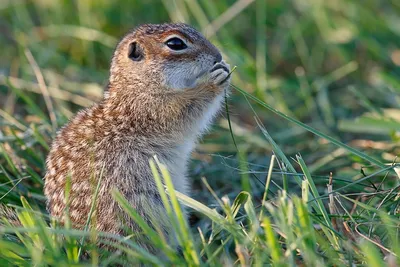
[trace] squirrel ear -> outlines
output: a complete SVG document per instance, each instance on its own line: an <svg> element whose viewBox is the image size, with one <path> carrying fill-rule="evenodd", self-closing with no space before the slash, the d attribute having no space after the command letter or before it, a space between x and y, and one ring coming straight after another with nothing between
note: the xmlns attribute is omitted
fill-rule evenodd
<svg viewBox="0 0 400 267"><path fill-rule="evenodd" d="M141 47L136 43L138 42L133 42L129 44L128 57L134 61L140 61L143 57L143 51Z"/></svg>

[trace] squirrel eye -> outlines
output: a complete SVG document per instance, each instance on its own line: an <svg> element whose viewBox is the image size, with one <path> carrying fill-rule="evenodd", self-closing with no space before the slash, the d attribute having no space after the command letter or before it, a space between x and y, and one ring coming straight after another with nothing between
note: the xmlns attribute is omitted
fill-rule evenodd
<svg viewBox="0 0 400 267"><path fill-rule="evenodd" d="M184 41L176 37L174 37L166 41L166 43L165 43L170 49L175 50L177 51L182 50L187 48L187 46Z"/></svg>
<svg viewBox="0 0 400 267"><path fill-rule="evenodd" d="M137 61L141 60L142 56L142 51L140 47L141 46L138 46L136 42L134 42L129 44L129 48L128 57L133 60L136 61Z"/></svg>

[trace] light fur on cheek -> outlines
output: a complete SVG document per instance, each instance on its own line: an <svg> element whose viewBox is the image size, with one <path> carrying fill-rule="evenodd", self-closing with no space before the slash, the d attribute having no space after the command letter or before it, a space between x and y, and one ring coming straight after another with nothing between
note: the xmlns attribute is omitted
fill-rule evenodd
<svg viewBox="0 0 400 267"><path fill-rule="evenodd" d="M213 58L208 55L199 55L195 61L185 62L180 62L175 64L177 65L169 64L165 65L163 72L165 84L166 87L176 90L181 90L189 88L193 88L201 83L205 82L209 79L209 75L207 75L213 66Z"/></svg>
<svg viewBox="0 0 400 267"><path fill-rule="evenodd" d="M176 90L182 90L186 88L194 87L196 84L196 77L199 73L198 66L192 63L187 63L183 64L179 64L179 66L167 66L163 71L164 78L166 87Z"/></svg>

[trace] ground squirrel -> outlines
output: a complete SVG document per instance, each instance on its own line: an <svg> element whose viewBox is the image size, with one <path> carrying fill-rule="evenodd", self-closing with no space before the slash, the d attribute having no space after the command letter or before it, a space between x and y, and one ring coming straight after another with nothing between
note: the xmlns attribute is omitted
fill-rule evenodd
<svg viewBox="0 0 400 267"><path fill-rule="evenodd" d="M95 226L97 230L121 234L121 217L134 232L137 228L134 222L125 216L110 194L112 188L118 189L142 217L151 224L151 218L155 218L164 229L167 236L171 236L162 203L149 166L149 159L156 155L160 161L168 167L175 189L185 194L189 194L189 184L187 180L187 162L198 138L210 124L211 120L220 108L224 97L224 91L230 84L229 65L224 62L218 49L196 30L186 24L145 24L126 34L116 47L111 64L108 87L102 100L91 107L80 112L65 126L58 132L47 159L47 172L45 176L45 194L48 200L48 209L51 215L62 220L66 206L65 186L67 177L71 177L71 186L68 209L70 218L75 227L82 227L86 222L92 202L94 189L100 176L102 176L97 200Z"/></svg>

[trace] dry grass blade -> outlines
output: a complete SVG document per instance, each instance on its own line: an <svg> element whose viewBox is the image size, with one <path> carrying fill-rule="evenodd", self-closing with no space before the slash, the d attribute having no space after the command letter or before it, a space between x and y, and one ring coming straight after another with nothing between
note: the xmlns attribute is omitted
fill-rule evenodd
<svg viewBox="0 0 400 267"><path fill-rule="evenodd" d="M49 91L50 96L54 98L70 102L83 107L88 107L94 102L88 98L63 90L59 88L53 87L47 87ZM19 89L39 94L42 94L39 84L34 83L26 81L22 79L11 77L7 77L0 74L0 82L6 83L7 80L12 86Z"/></svg>
<svg viewBox="0 0 400 267"><path fill-rule="evenodd" d="M262 207L264 207L265 202L267 197L267 195L269 188L270 183L273 169L275 160L275 155L272 155L270 162L270 165L268 170L267 179L266 179L264 192L262 200ZM262 208L259 215L259 221L262 221L263 219L263 210L264 209Z"/></svg>
<svg viewBox="0 0 400 267"><path fill-rule="evenodd" d="M43 76L41 71L39 67L30 50L26 49L25 50L25 55L29 62L35 74L37 80L47 108L51 122L53 130L53 134L55 134L57 130L58 127L55 113L51 98Z"/></svg>
<svg viewBox="0 0 400 267"><path fill-rule="evenodd" d="M39 27L34 30L39 32L43 32L51 37L55 37L68 36L76 38L83 40L91 41L95 41L100 43L107 47L114 48L118 40L114 37L106 34L102 32L95 29L79 26L71 25L48 25L50 26Z"/></svg>
<svg viewBox="0 0 400 267"><path fill-rule="evenodd" d="M216 19L206 26L202 31L207 37L207 38L211 37L216 34L217 31L241 12L248 6L256 0L238 0L228 9Z"/></svg>
<svg viewBox="0 0 400 267"><path fill-rule="evenodd" d="M363 238L374 244L380 248L380 249L397 257L397 255L392 251L384 246L378 242L373 240L360 232L359 227L360 226L367 223L360 223L355 226L355 231Z"/></svg>
<svg viewBox="0 0 400 267"><path fill-rule="evenodd" d="M4 119L8 121L18 128L23 131L26 131L27 129L27 127L19 122L19 121L10 115L6 112L4 110L0 109L0 116L4 118Z"/></svg>

